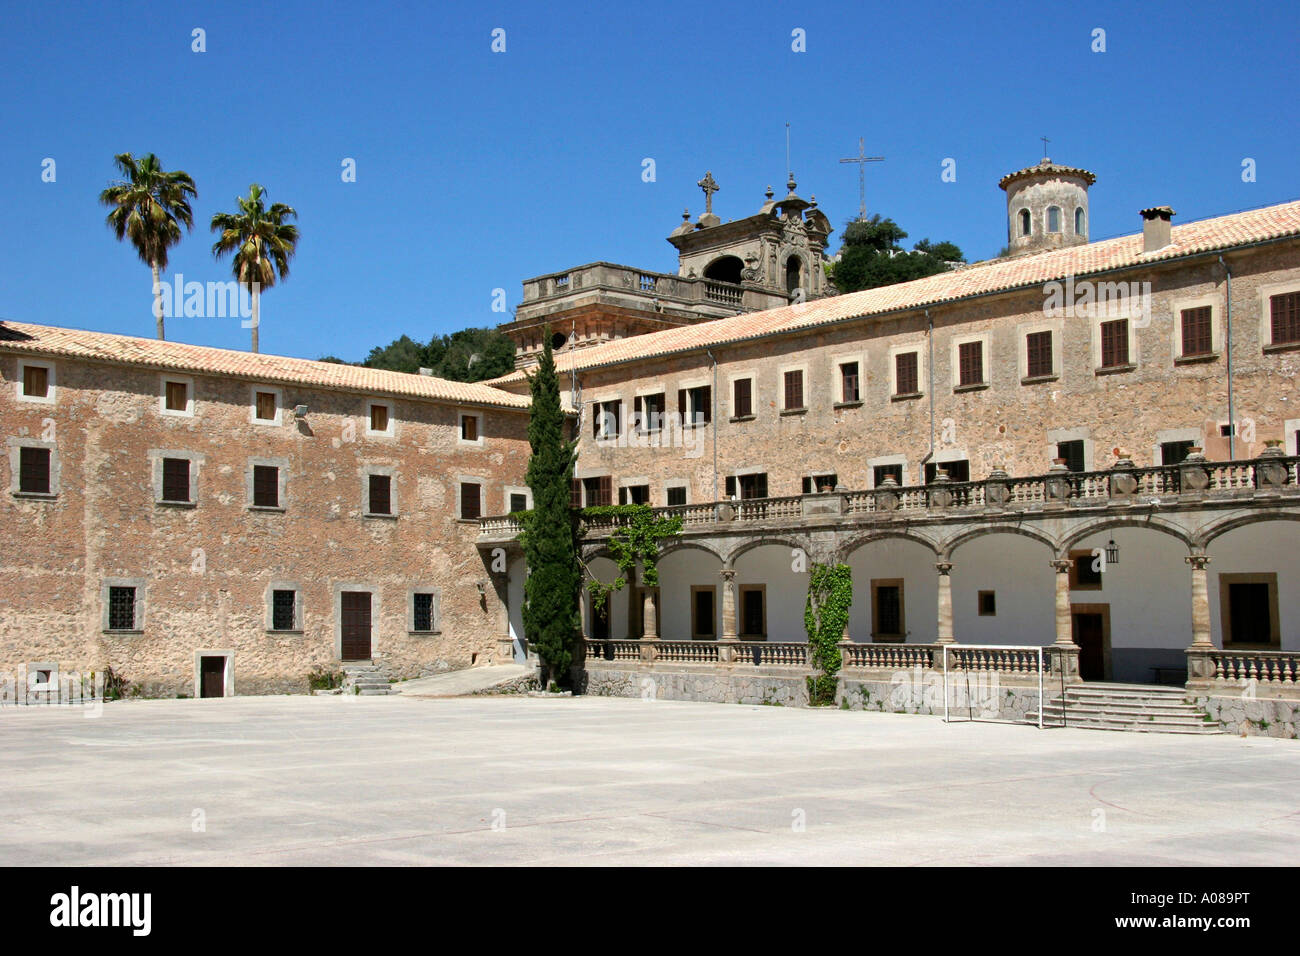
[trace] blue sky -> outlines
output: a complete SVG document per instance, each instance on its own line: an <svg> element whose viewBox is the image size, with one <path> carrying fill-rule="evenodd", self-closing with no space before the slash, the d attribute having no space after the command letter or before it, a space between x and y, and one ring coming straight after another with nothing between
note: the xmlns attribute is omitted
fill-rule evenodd
<svg viewBox="0 0 1300 956"><path fill-rule="evenodd" d="M886 162L868 166L867 209L893 217L916 239L952 240L972 259L994 256L1006 240L1001 174L1037 161L1046 134L1054 160L1093 169L1092 239L1138 231L1140 207L1170 203L1181 222L1300 197L1300 127L1296 114L1300 10L1295 3L844 3L643 3L329 4L47 3L18 6L10 0L0 30L0 121L6 137L0 163L9 198L9 227L0 234L0 318L149 336L153 334L149 270L108 231L96 196L112 177L115 152L154 153L197 180L196 228L173 253L169 271L197 281L226 280L229 266L211 259L208 220L256 181L299 212L302 238L290 279L262 298L262 351L354 359L406 332L416 338L507 320L490 309L495 287L517 305L523 278L599 259L673 273L675 252L665 240L686 206L697 216L704 204L695 184L707 168L721 185L714 208L726 220L754 213L768 184L783 192L786 121L792 124L792 164L802 195L814 194L840 232L859 204L857 170L837 161L856 152L859 137ZM235 348L248 347L238 320L172 318L169 339ZM1257 163L1257 181L1242 182L1241 163L1247 156ZM957 182L940 181L943 159L956 159ZM506 30L506 52L491 52L492 29ZM341 162L356 159L357 182L343 183ZM206 53L190 50L195 27L206 31ZM644 158L655 159L656 181L642 182ZM795 28L806 32L806 53L791 50ZM55 159L55 182L41 181L45 158ZM1105 53L1091 51L1096 28L1105 30Z"/></svg>

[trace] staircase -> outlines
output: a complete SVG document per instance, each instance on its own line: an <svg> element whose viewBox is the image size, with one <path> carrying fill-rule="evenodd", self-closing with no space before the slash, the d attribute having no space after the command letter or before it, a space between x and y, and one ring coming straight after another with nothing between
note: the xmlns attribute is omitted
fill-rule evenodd
<svg viewBox="0 0 1300 956"><path fill-rule="evenodd" d="M1191 734L1224 734L1219 722L1210 720L1196 705L1184 701L1184 688L1154 686L1092 683L1069 686L1064 693L1048 700L1043 708L1044 725L1053 727L1062 725L1082 729ZM1026 715L1027 719L1037 722L1037 712Z"/></svg>
<svg viewBox="0 0 1300 956"><path fill-rule="evenodd" d="M355 693L364 696L375 696L388 695L392 692L390 682L381 669L371 661L359 661L355 662L345 662L340 666L345 675L341 690L345 695Z"/></svg>

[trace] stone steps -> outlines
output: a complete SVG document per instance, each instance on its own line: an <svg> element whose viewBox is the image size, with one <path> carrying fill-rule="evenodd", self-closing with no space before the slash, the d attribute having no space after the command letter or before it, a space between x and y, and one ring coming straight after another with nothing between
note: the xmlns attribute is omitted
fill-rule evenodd
<svg viewBox="0 0 1300 956"><path fill-rule="evenodd" d="M342 687L343 694L357 694L361 696L386 696L393 693L391 684L381 668L372 662L347 662L340 666L345 675Z"/></svg>
<svg viewBox="0 0 1300 956"><path fill-rule="evenodd" d="M1108 685L1092 684L1067 688L1063 696L1059 695L1043 703L1042 714L1045 725L1064 725L1081 729L1209 735L1225 733L1218 722L1210 720L1203 710L1184 699L1185 693L1182 688L1134 685ZM1039 714L1035 711L1026 715L1027 719L1037 722Z"/></svg>

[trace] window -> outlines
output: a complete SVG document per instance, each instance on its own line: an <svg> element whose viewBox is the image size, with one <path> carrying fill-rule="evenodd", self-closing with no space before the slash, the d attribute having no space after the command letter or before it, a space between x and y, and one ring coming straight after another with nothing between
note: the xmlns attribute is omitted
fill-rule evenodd
<svg viewBox="0 0 1300 956"><path fill-rule="evenodd" d="M460 439L462 442L479 443L480 426L479 415L471 413L462 413L460 416Z"/></svg>
<svg viewBox="0 0 1300 956"><path fill-rule="evenodd" d="M925 481L927 485L933 482L937 474L937 469L942 468L952 482L970 482L969 461L963 459L940 462L933 462L925 464Z"/></svg>
<svg viewBox="0 0 1300 956"><path fill-rule="evenodd" d="M692 638L698 640L707 640L716 638L716 605L715 588L711 586L692 586L691 590L692 608Z"/></svg>
<svg viewBox="0 0 1300 956"><path fill-rule="evenodd" d="M767 488L767 475L762 473L737 476L728 476L725 481L725 492L728 498L736 498L738 493L741 500L745 500L768 497Z"/></svg>
<svg viewBox="0 0 1300 956"><path fill-rule="evenodd" d="M887 464L873 466L873 486L877 488L881 486L887 477L893 478L894 482L901 486L903 483L903 466L900 464Z"/></svg>
<svg viewBox="0 0 1300 956"><path fill-rule="evenodd" d="M1029 333L1026 337L1027 355L1027 377L1031 378L1048 377L1054 374L1052 339L1052 334L1050 330Z"/></svg>
<svg viewBox="0 0 1300 956"><path fill-rule="evenodd" d="M978 603L978 612L979 616L996 616L996 596L994 591L990 590L980 590L977 595Z"/></svg>
<svg viewBox="0 0 1300 956"><path fill-rule="evenodd" d="M841 402L846 404L861 402L860 377L860 367L858 361L840 363Z"/></svg>
<svg viewBox="0 0 1300 956"><path fill-rule="evenodd" d="M1118 319L1100 323L1101 347L1101 368L1114 368L1127 366L1129 362L1128 319Z"/></svg>
<svg viewBox="0 0 1300 956"><path fill-rule="evenodd" d="M612 504L612 484L610 476L588 477L582 480L585 502L587 507L608 506Z"/></svg>
<svg viewBox="0 0 1300 956"><path fill-rule="evenodd" d="M655 394L636 396L634 400L634 422L639 431L644 432L656 431L662 427L666 406L665 394L661 392Z"/></svg>
<svg viewBox="0 0 1300 956"><path fill-rule="evenodd" d="M392 475L372 474L368 476L368 513L376 515L392 515L392 498L391 491Z"/></svg>
<svg viewBox="0 0 1300 956"><path fill-rule="evenodd" d="M108 629L127 631L136 630L136 588L129 586L109 586L108 591Z"/></svg>
<svg viewBox="0 0 1300 956"><path fill-rule="evenodd" d="M1224 645L1251 645L1277 648L1280 644L1280 634L1277 595L1277 573L1224 573L1219 575L1221 622Z"/></svg>
<svg viewBox="0 0 1300 956"><path fill-rule="evenodd" d="M520 493L510 493L509 498L508 511L513 513L527 510L527 498L526 494Z"/></svg>
<svg viewBox="0 0 1300 956"><path fill-rule="evenodd" d="M571 508L577 509L582 507L583 488L583 484L580 479L574 478L571 483L571 499L570 504Z"/></svg>
<svg viewBox="0 0 1300 956"><path fill-rule="evenodd" d="M667 506L683 506L687 504L687 490L686 486L673 486L666 489Z"/></svg>
<svg viewBox="0 0 1300 956"><path fill-rule="evenodd" d="M595 406L596 413L593 417L593 437L599 439L609 439L618 437L621 433L621 401L615 400L600 403Z"/></svg>
<svg viewBox="0 0 1300 956"><path fill-rule="evenodd" d="M1030 212L1026 209L1022 209L1019 214L1020 228L1020 235L1025 236L1030 235L1031 229L1031 219Z"/></svg>
<svg viewBox="0 0 1300 956"><path fill-rule="evenodd" d="M649 504L650 496L650 485L636 485L634 486L622 486L619 490L619 504Z"/></svg>
<svg viewBox="0 0 1300 956"><path fill-rule="evenodd" d="M1086 227L1084 211L1082 207L1076 207L1074 221L1074 231L1077 236L1085 235Z"/></svg>
<svg viewBox="0 0 1300 956"><path fill-rule="evenodd" d="M783 377L784 394L783 409L787 411L801 410L805 408L803 389L803 370L790 370L784 372Z"/></svg>
<svg viewBox="0 0 1300 956"><path fill-rule="evenodd" d="M741 585L739 589L740 607L740 635L742 639L751 639L764 640L766 636L765 603L765 585Z"/></svg>
<svg viewBox="0 0 1300 956"><path fill-rule="evenodd" d="M267 465L253 465L253 503L254 507L278 508L280 504L279 497L279 467Z"/></svg>
<svg viewBox="0 0 1300 956"><path fill-rule="evenodd" d="M277 589L272 591L272 616L271 629L278 631L291 631L296 629L297 621L296 609L297 605L296 591L289 589Z"/></svg>
<svg viewBox="0 0 1300 956"><path fill-rule="evenodd" d="M872 579L871 584L872 616L872 633L873 641L882 642L901 642L906 638L903 595L904 583L903 579Z"/></svg>
<svg viewBox="0 0 1300 956"><path fill-rule="evenodd" d="M22 370L21 393L23 397L35 399L45 399L49 397L50 389L50 371L48 367L39 365L24 364Z"/></svg>
<svg viewBox="0 0 1300 956"><path fill-rule="evenodd" d="M372 403L369 408L369 422L368 431L373 434L388 434L390 430L390 409L388 405L383 403Z"/></svg>
<svg viewBox="0 0 1300 956"><path fill-rule="evenodd" d="M412 595L412 620L411 631L426 633L435 631L434 598L434 593L417 592Z"/></svg>
<svg viewBox="0 0 1300 956"><path fill-rule="evenodd" d="M982 341L960 343L958 347L959 369L959 387L980 385L984 383L983 356L983 345Z"/></svg>
<svg viewBox="0 0 1300 956"><path fill-rule="evenodd" d="M19 471L18 492L26 494L52 494L51 478L51 450L47 448L23 446L19 450Z"/></svg>
<svg viewBox="0 0 1300 956"><path fill-rule="evenodd" d="M170 503L187 503L191 502L190 487L190 460L182 458L162 458L162 491L161 500Z"/></svg>
<svg viewBox="0 0 1300 956"><path fill-rule="evenodd" d="M1190 449L1196 445L1196 441L1188 440L1178 441L1161 442L1161 464L1166 465L1176 465L1182 463L1190 453Z"/></svg>
<svg viewBox="0 0 1300 956"><path fill-rule="evenodd" d="M475 520L482 516L482 489L480 484L476 482L462 481L460 485L460 519Z"/></svg>
<svg viewBox="0 0 1300 956"><path fill-rule="evenodd" d="M1071 551L1069 557L1072 563L1070 575L1070 589L1075 590L1101 590L1103 586L1103 576L1101 560L1092 554L1092 549Z"/></svg>
<svg viewBox="0 0 1300 956"><path fill-rule="evenodd" d="M1203 356L1212 354L1212 341L1211 306L1205 306L1181 310L1182 357Z"/></svg>
<svg viewBox="0 0 1300 956"><path fill-rule="evenodd" d="M255 391L255 420L263 422L276 422L278 418L278 401L276 392L260 391Z"/></svg>
<svg viewBox="0 0 1300 956"><path fill-rule="evenodd" d="M166 380L164 384L164 407L166 411L182 413L189 411L189 386L187 382L170 380Z"/></svg>
<svg viewBox="0 0 1300 956"><path fill-rule="evenodd" d="M1082 439L1057 442L1057 458L1064 459L1068 470L1072 472L1085 472L1085 447Z"/></svg>
<svg viewBox="0 0 1300 956"><path fill-rule="evenodd" d="M746 378L733 381L733 393L732 414L734 418L747 418L753 416L753 406L752 379Z"/></svg>
<svg viewBox="0 0 1300 956"><path fill-rule="evenodd" d="M910 396L920 394L919 385L919 354L915 352L906 352L895 355L895 396Z"/></svg>
<svg viewBox="0 0 1300 956"><path fill-rule="evenodd" d="M1300 343L1300 292L1290 292L1270 297L1270 323L1271 330L1270 343L1274 345Z"/></svg>
<svg viewBox="0 0 1300 956"><path fill-rule="evenodd" d="M804 476L802 480L802 494L832 492L838 484L838 479L835 473Z"/></svg>
<svg viewBox="0 0 1300 956"><path fill-rule="evenodd" d="M700 386L678 390L678 411L683 425L702 425L711 423L711 407L712 401L711 386Z"/></svg>
<svg viewBox="0 0 1300 956"><path fill-rule="evenodd" d="M1047 209L1047 231L1050 233L1058 233L1062 231L1061 226L1061 211L1059 207L1052 206Z"/></svg>

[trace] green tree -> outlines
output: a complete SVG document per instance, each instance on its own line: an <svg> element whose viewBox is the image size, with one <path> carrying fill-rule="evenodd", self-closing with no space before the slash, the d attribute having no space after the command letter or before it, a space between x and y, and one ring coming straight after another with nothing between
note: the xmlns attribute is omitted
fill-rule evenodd
<svg viewBox="0 0 1300 956"><path fill-rule="evenodd" d="M901 244L908 234L892 220L876 215L867 220L852 220L846 226L838 261L830 267L832 281L839 292L844 293L894 284L944 272L950 268L949 262L964 262L964 255L956 245L950 242L933 243L927 238L916 243L911 251L905 251Z"/></svg>
<svg viewBox="0 0 1300 956"><path fill-rule="evenodd" d="M580 630L579 601L581 578L578 545L577 515L571 505L571 486L577 443L565 437L566 417L561 405L559 387L548 330L543 338L547 344L536 372L529 376L532 403L528 431L531 454L525 479L533 495L533 508L525 523L522 544L528 574L524 590L523 624L526 640L536 647L543 670L543 686L549 686L552 681L563 687L571 686L570 675Z"/></svg>
<svg viewBox="0 0 1300 956"><path fill-rule="evenodd" d="M250 291L252 298L251 349L255 354L259 349L260 293L262 288L268 288L289 276L289 261L295 253L299 234L298 228L285 220L298 217L296 211L286 204L276 203L267 208L265 204L265 190L257 183L250 185L248 198L238 197L239 213L215 213L210 222L211 230L220 234L211 250L218 260L233 252L232 267L236 280Z"/></svg>
<svg viewBox="0 0 1300 956"><path fill-rule="evenodd" d="M833 703L842 657L839 646L849 619L849 611L852 601L852 580L850 567L843 564L832 565L815 563L811 566L804 618L810 653L810 664L818 671L818 675L807 678L810 702L814 706Z"/></svg>
<svg viewBox="0 0 1300 956"><path fill-rule="evenodd" d="M514 343L509 337L492 328L469 328L446 335L435 335L427 345L421 345L406 334L383 347L375 347L361 364L368 367L415 373L422 367L430 368L435 376L456 381L475 382L497 377L514 369Z"/></svg>
<svg viewBox="0 0 1300 956"><path fill-rule="evenodd" d="M142 261L150 266L153 280L154 310L158 339L165 339L165 326L161 296L160 273L168 265L168 249L180 241L182 224L189 230L194 226L189 200L197 195L193 179L183 171L164 171L157 156L149 152L138 161L129 152L115 155L114 162L124 178L103 190L99 197L102 204L111 208L106 220L118 240L129 238Z"/></svg>

